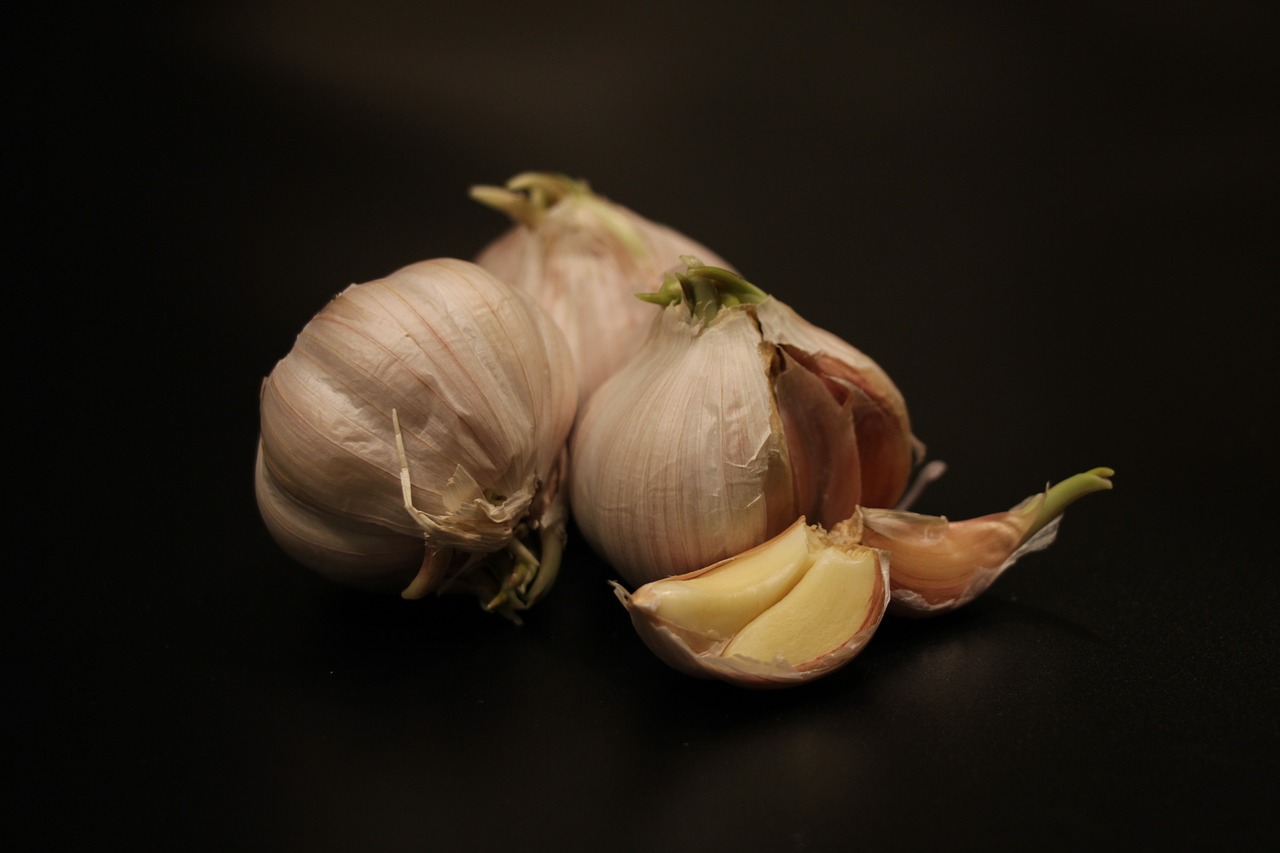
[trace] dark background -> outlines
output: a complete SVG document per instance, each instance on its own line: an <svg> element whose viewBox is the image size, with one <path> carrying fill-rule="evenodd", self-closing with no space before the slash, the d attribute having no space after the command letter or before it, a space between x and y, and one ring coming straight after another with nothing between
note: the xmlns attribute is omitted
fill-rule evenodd
<svg viewBox="0 0 1280 853"><path fill-rule="evenodd" d="M110 841L175 849L866 849L1271 846L1280 841L1280 745L1275 527L1276 15L1268 3L855 3L821 14L801 4L351 3L274 0L74 14L21 7L8 37L10 281L12 585L6 598L7 839L28 850ZM831 677L794 690L760 694L677 675L645 650L605 585L612 573L575 540L555 592L518 629L458 598L410 603L340 590L287 560L263 529L251 494L259 384L308 318L342 287L432 256L470 257L507 224L465 192L534 168L585 177L600 193L707 243L760 285L877 358L907 395L916 432L951 469L916 509L961 518L1006 508L1050 481L1101 464L1116 468L1115 489L1072 508L1052 549L1028 558L966 610L927 622L886 621L862 656Z"/></svg>

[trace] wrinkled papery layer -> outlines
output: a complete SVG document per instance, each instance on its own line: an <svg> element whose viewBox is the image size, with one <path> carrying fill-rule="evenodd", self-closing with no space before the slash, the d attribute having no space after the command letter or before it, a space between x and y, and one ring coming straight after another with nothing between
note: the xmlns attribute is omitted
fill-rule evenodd
<svg viewBox="0 0 1280 853"><path fill-rule="evenodd" d="M761 341L749 312L727 312L709 328L688 322L686 310L676 306L662 310L641 350L591 398L573 437L571 473L573 515L589 543L633 584L701 567L753 547L795 519L784 438L778 429Z"/></svg>
<svg viewBox="0 0 1280 853"><path fill-rule="evenodd" d="M663 307L641 349L597 393L581 414L573 443L572 502L579 526L588 540L630 583L639 584L712 563L766 540L802 514L828 526L848 517L872 495L894 504L904 492L919 443L912 436L901 394L871 359L767 297L762 303L724 307L705 325L683 301Z"/></svg>
<svg viewBox="0 0 1280 853"><path fill-rule="evenodd" d="M261 449L259 497L276 528L318 537L313 564L328 547L333 563L350 563L348 531L378 531L422 540L424 530L405 508L392 416L397 410L409 466L414 506L429 518L431 544L484 553L504 547L557 464L575 413L575 380L569 351L552 320L531 300L471 263L445 259L414 264L378 281L348 287L314 317L264 383L261 396ZM330 548L319 534L328 523L342 541Z"/></svg>

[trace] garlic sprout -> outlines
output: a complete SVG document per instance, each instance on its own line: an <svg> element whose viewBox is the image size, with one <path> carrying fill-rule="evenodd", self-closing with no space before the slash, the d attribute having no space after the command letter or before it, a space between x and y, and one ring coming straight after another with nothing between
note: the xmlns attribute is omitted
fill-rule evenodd
<svg viewBox="0 0 1280 853"><path fill-rule="evenodd" d="M569 351L558 328L536 303L471 262L439 259L410 265L382 279L346 288L312 319L263 384L255 492L264 522L280 546L299 562L339 582L372 589L395 589L411 599L432 592L469 592L479 596L486 607L514 618L546 592L557 572L565 531L566 439L576 411L576 380Z"/></svg>
<svg viewBox="0 0 1280 853"><path fill-rule="evenodd" d="M516 224L488 245L476 256L476 262L507 282L533 296L550 313L565 334L577 366L581 400L585 400L639 346L652 319L652 310L632 297L633 293L653 290L666 272L679 267L681 255L696 255L722 267L728 265L706 247L668 227L649 220L591 191L587 183L556 174L531 172L514 176L504 187L476 186L471 189L472 198L508 214Z"/></svg>
<svg viewBox="0 0 1280 853"><path fill-rule="evenodd" d="M827 528L851 516L859 505L892 506L903 496L921 446L912 434L903 397L880 366L848 343L800 318L794 311L730 271L686 257L687 270L668 275L659 291L641 297L661 307L640 350L588 400L572 440L571 503L578 526L590 544L631 584L636 585L707 566L758 545L804 516Z"/></svg>

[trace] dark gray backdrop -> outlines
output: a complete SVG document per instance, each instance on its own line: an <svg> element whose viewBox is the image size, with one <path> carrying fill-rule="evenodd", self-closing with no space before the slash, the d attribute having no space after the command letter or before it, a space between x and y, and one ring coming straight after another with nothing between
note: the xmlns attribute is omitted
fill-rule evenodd
<svg viewBox="0 0 1280 853"><path fill-rule="evenodd" d="M1275 217L1274 13L1263 3L852 3L842 11L743 3L355 4L276 1L76 14L23 9L10 36L12 305L15 554L9 616L11 838L34 850L104 839L182 849L738 849L782 850L1164 846L1262 848L1279 840L1273 476ZM1052 550L1029 558L967 610L926 623L887 621L866 651L842 672L801 689L760 695L668 671L640 643L605 585L612 572L576 542L554 593L518 630L457 599L407 603L341 591L289 562L262 529L251 495L258 385L307 319L341 288L431 256L469 257L506 225L465 191L533 168L570 172L613 199L710 244L753 280L878 359L907 395L916 431L951 469L917 508L958 518L1004 508L1053 479L1100 464L1116 468L1116 490L1073 507Z"/></svg>

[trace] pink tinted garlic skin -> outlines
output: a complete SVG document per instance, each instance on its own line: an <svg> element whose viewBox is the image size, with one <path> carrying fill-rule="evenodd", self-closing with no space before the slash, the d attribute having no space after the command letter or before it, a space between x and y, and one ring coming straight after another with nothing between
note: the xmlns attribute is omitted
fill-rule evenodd
<svg viewBox="0 0 1280 853"><path fill-rule="evenodd" d="M847 524L846 530L864 545L885 551L889 556L891 595L890 614L908 616L930 616L951 611L975 599L1022 556L1048 547L1056 537L1061 516L1069 505L1085 495L1112 488L1112 468L1096 468L1066 479L1007 511L951 523L946 518L893 510L862 507Z"/></svg>
<svg viewBox="0 0 1280 853"><path fill-rule="evenodd" d="M847 343L801 319L794 311L731 271L687 256L685 271L668 274L661 288L640 297L661 307L642 346L589 400L571 437L571 505L580 530L589 543L633 586L706 566L757 546L803 516L829 529L869 502L893 507L904 494L922 446L912 433L903 396L877 363Z"/></svg>
<svg viewBox="0 0 1280 853"><path fill-rule="evenodd" d="M516 223L477 254L476 263L531 296L545 308L565 334L579 376L580 404L639 347L653 319L653 310L632 296L658 287L664 273L679 266L681 256L693 254L725 267L726 263L707 247L667 226L648 219L593 192L585 182L557 174L532 172L514 176L504 187L478 186L471 188L472 198L509 215Z"/></svg>

